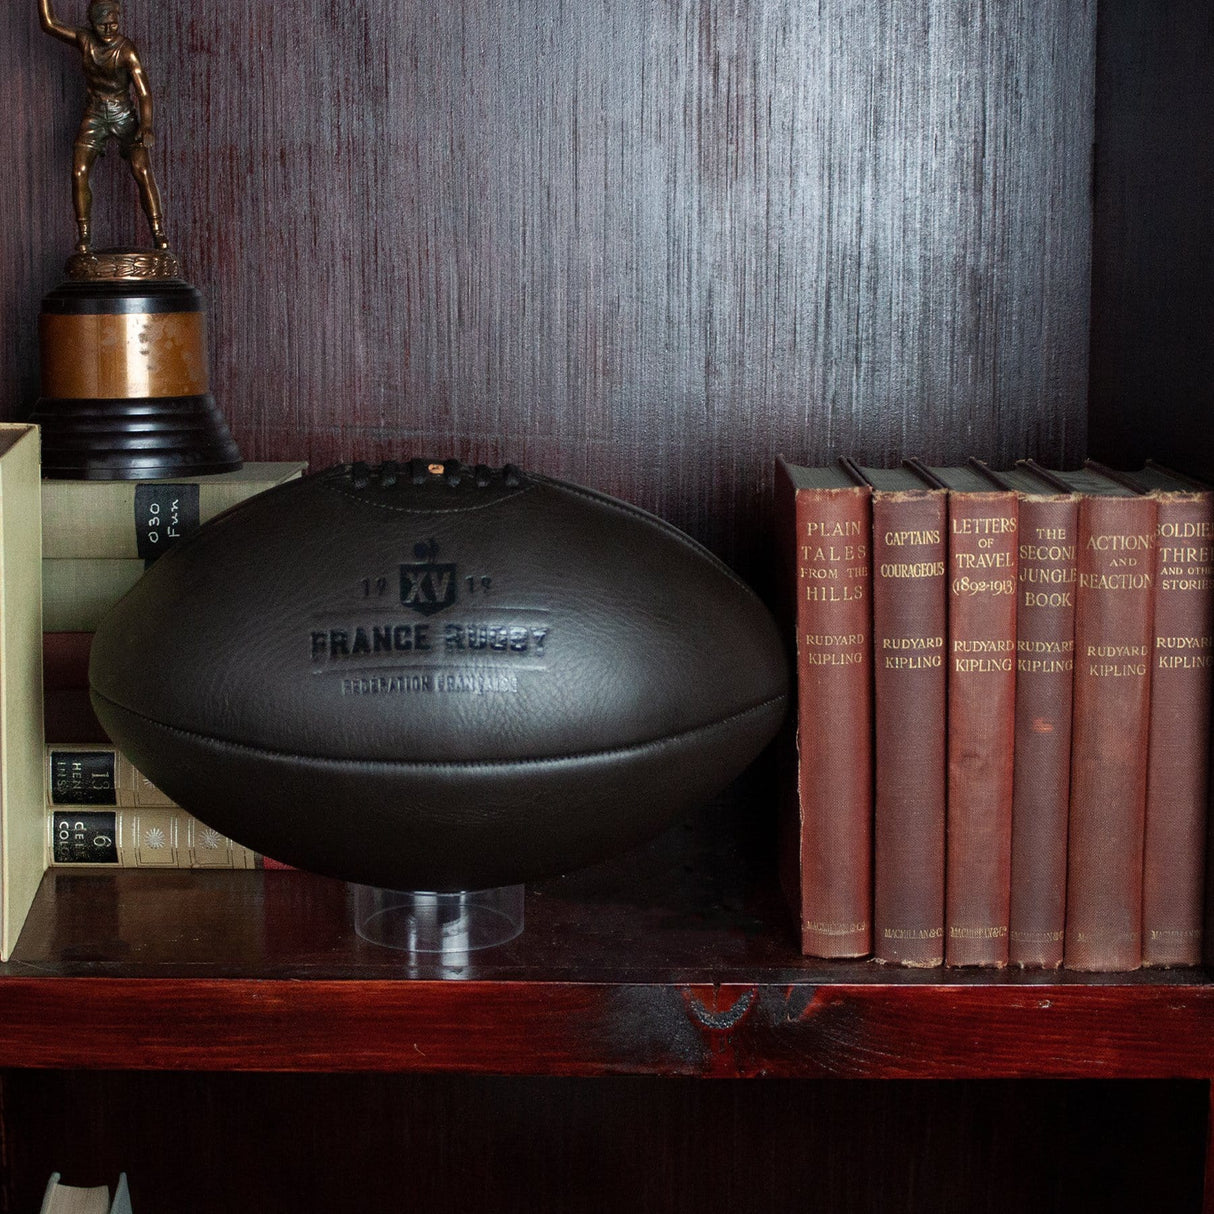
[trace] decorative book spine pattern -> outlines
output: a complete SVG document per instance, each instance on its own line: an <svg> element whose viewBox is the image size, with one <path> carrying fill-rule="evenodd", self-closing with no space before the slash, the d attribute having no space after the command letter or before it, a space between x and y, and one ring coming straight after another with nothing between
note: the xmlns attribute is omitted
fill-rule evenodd
<svg viewBox="0 0 1214 1214"><path fill-rule="evenodd" d="M868 489L799 488L796 492L796 656L799 700L798 751L802 952L819 957L860 957L871 952L872 695L871 684L870 503Z"/></svg>
<svg viewBox="0 0 1214 1214"><path fill-rule="evenodd" d="M1211 610L1211 588L1214 584L1214 493L1164 493L1158 495L1157 572L1143 876L1143 963L1150 966L1196 965L1201 962L1211 710L1211 639L1214 627Z"/></svg>
<svg viewBox="0 0 1214 1214"><path fill-rule="evenodd" d="M46 747L47 803L52 806L89 806L168 807L175 804L111 745L82 743L69 745L53 744Z"/></svg>
<svg viewBox="0 0 1214 1214"><path fill-rule="evenodd" d="M873 501L874 704L876 765L874 835L874 956L882 962L928 967L943 963L946 763L946 494L938 490L874 493Z"/></svg>
<svg viewBox="0 0 1214 1214"><path fill-rule="evenodd" d="M1127 971L1141 966L1142 876L1156 551L1156 497L1084 496L1080 506L1076 616L1076 642L1065 966L1086 971Z"/></svg>
<svg viewBox="0 0 1214 1214"><path fill-rule="evenodd" d="M71 810L55 806L48 809L49 861L53 866L99 865L128 868L254 869L260 866L256 853L236 843L176 807L156 808L112 807L108 809L91 806Z"/></svg>
<svg viewBox="0 0 1214 1214"><path fill-rule="evenodd" d="M1020 501L1017 589L1017 670L1009 962L1025 967L1058 968L1063 960L1071 748L1071 730L1078 498L1068 494L1047 497L1025 496Z"/></svg>
<svg viewBox="0 0 1214 1214"><path fill-rule="evenodd" d="M1015 492L995 491L949 493L948 777L946 875L946 963L955 966L1002 966L1007 963L1010 886L1016 656L1015 634L1018 504Z"/></svg>
<svg viewBox="0 0 1214 1214"><path fill-rule="evenodd" d="M46 747L48 858L52 865L96 864L122 867L199 868L258 868L258 855L195 819L168 798L112 746L82 744L71 746L53 745Z"/></svg>

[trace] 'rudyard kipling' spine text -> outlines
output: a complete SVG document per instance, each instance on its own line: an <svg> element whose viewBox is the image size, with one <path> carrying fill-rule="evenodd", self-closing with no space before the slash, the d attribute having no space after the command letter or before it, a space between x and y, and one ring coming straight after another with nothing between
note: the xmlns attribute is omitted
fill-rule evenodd
<svg viewBox="0 0 1214 1214"><path fill-rule="evenodd" d="M1214 494L1202 491L1158 493L1156 592L1143 876L1143 964L1150 966L1198 965L1202 959L1203 916L1210 743L1214 565Z"/></svg>
<svg viewBox="0 0 1214 1214"><path fill-rule="evenodd" d="M945 960L951 966L1005 966L1008 958L1016 662L1015 641L1018 505L1015 492L949 492L948 757Z"/></svg>
<svg viewBox="0 0 1214 1214"><path fill-rule="evenodd" d="M796 657L798 684L798 782L800 825L800 897L802 952L819 957L861 957L871 952L872 763L870 489L852 484L841 488L799 487L795 489Z"/></svg>
<svg viewBox="0 0 1214 1214"><path fill-rule="evenodd" d="M1027 494L1020 499L1019 557L1017 579L1017 673L1009 962L1016 966L1057 969L1062 964L1065 919L1068 811L1069 807L1078 497L1065 494L1042 496Z"/></svg>
<svg viewBox="0 0 1214 1214"><path fill-rule="evenodd" d="M874 703L876 767L874 833L874 956L884 962L925 967L941 965L944 952L944 873L946 764L947 498L943 490L874 491L873 508Z"/></svg>
<svg viewBox="0 0 1214 1214"><path fill-rule="evenodd" d="M1080 504L1076 597L1076 625L1072 765L1065 960L1067 968L1089 971L1127 971L1141 966L1142 876L1156 562L1156 499L1151 496L1104 496L1085 493Z"/></svg>

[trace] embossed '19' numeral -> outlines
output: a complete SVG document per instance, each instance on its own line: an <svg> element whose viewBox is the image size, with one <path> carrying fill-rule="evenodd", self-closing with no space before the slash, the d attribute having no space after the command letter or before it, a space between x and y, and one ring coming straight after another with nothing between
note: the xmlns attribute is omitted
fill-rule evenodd
<svg viewBox="0 0 1214 1214"><path fill-rule="evenodd" d="M387 593L388 587L388 579L382 576L375 578L364 578L362 581L363 593L365 598L382 596Z"/></svg>
<svg viewBox="0 0 1214 1214"><path fill-rule="evenodd" d="M487 575L482 575L478 577L471 575L467 575L464 579L467 585L468 593L473 594L479 589L483 592L488 592L491 586L491 577Z"/></svg>

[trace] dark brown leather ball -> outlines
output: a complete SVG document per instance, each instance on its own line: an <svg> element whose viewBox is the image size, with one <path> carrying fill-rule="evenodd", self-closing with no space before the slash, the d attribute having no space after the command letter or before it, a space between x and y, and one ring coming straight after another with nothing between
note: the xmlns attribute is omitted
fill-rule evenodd
<svg viewBox="0 0 1214 1214"><path fill-rule="evenodd" d="M476 889L516 883L598 861L649 837L739 775L773 736L785 712L789 684L784 647L768 611L746 586L703 547L650 514L590 490L516 470L418 462L343 466L290 483L232 509L160 559L102 623L93 642L90 679L95 710L114 741L152 782L199 818L247 846L297 866L352 881L398 889Z"/></svg>

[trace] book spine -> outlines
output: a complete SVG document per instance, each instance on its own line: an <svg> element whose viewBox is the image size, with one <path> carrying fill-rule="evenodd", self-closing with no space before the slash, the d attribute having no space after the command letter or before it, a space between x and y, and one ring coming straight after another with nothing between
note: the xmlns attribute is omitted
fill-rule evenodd
<svg viewBox="0 0 1214 1214"><path fill-rule="evenodd" d="M91 806L72 808L48 806L48 863L54 867L167 868L250 869L260 867L260 858L251 850L233 842L176 806L159 808L97 807Z"/></svg>
<svg viewBox="0 0 1214 1214"><path fill-rule="evenodd" d="M92 707L88 688L70 687L51 688L47 687L44 699L44 741L67 745L86 744L112 745L111 741L97 719Z"/></svg>
<svg viewBox="0 0 1214 1214"><path fill-rule="evenodd" d="M171 800L110 744L81 743L46 745L47 865L65 867L212 868L286 870L294 867L252 851L205 825Z"/></svg>
<svg viewBox="0 0 1214 1214"><path fill-rule="evenodd" d="M240 472L144 482L44 480L41 492L43 556L50 559L97 558L137 559L149 563L214 516L247 499L300 476L307 465L297 462L246 463Z"/></svg>
<svg viewBox="0 0 1214 1214"><path fill-rule="evenodd" d="M871 950L872 776L871 609L869 552L871 521L868 489L800 489L796 491L796 657L798 684L798 786L800 822L801 934L803 954L826 958L866 956Z"/></svg>
<svg viewBox="0 0 1214 1214"><path fill-rule="evenodd" d="M127 807L170 807L174 803L112 746L101 744L49 744L46 749L47 775L47 803L56 807L106 806Z"/></svg>
<svg viewBox="0 0 1214 1214"><path fill-rule="evenodd" d="M873 494L874 731L876 762L874 829L874 957L888 963L928 967L942 964L944 948L946 761L946 497L943 492L927 490Z"/></svg>
<svg viewBox="0 0 1214 1214"><path fill-rule="evenodd" d="M1198 965L1202 960L1203 914L1211 709L1214 560L1214 495L1207 493L1169 493L1159 495L1157 530L1158 545L1143 876L1143 964L1150 966Z"/></svg>
<svg viewBox="0 0 1214 1214"><path fill-rule="evenodd" d="M1019 554L1017 582L1017 668L1009 962L1023 967L1058 968L1063 962L1070 771L1078 497L1063 495L1048 498L1027 496L1020 501Z"/></svg>
<svg viewBox="0 0 1214 1214"><path fill-rule="evenodd" d="M216 832L176 805L112 746L83 744L46 746L47 774L48 863L54 866L102 865L111 867L214 868L250 868L259 866L255 853Z"/></svg>
<svg viewBox="0 0 1214 1214"><path fill-rule="evenodd" d="M197 529L205 515L214 514L213 497L226 502L255 492L257 487L224 482L205 486L196 478L177 482L159 480L140 483L46 481L42 493L44 529L44 556L49 559L124 559L150 561Z"/></svg>
<svg viewBox="0 0 1214 1214"><path fill-rule="evenodd" d="M1119 972L1141 966L1142 876L1156 551L1156 497L1085 496L1081 499L1076 596L1076 636L1067 906L1064 965L1075 970Z"/></svg>
<svg viewBox="0 0 1214 1214"><path fill-rule="evenodd" d="M1018 551L1018 502L1015 492L949 493L948 678L948 767L946 881L946 964L953 966L1005 966L1008 960L1016 663L1016 582Z"/></svg>

